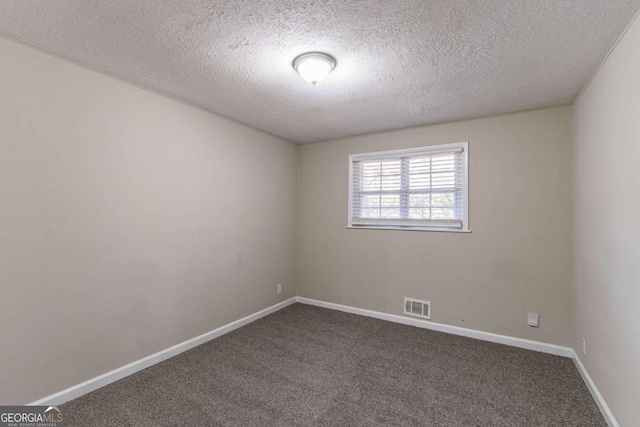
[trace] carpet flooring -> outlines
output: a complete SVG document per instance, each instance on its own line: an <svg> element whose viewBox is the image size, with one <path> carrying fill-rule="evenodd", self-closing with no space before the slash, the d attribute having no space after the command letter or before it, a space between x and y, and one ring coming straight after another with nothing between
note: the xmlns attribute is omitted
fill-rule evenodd
<svg viewBox="0 0 640 427"><path fill-rule="evenodd" d="M67 426L459 426L607 426L570 359L295 303L280 311L175 357L67 403L61 407Z"/></svg>

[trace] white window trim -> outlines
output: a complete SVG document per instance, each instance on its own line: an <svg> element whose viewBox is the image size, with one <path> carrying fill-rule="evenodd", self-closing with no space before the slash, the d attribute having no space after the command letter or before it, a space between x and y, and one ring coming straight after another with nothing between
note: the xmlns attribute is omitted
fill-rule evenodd
<svg viewBox="0 0 640 427"><path fill-rule="evenodd" d="M410 231L427 231L465 233L470 233L469 222L469 193L468 166L468 141L462 142L434 145L415 148L365 153L353 154L349 155L348 176L348 212L347 229L353 229L395 230ZM391 226L375 225L361 226L352 224L353 196L353 162L359 160L402 156L421 153L427 153L431 154L440 151L446 152L458 148L462 148L464 153L463 190L463 209L462 228L458 229L423 226Z"/></svg>

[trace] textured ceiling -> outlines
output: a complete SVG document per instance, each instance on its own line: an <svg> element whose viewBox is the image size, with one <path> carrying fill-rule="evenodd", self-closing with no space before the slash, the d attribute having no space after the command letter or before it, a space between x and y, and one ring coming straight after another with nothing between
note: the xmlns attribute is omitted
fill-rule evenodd
<svg viewBox="0 0 640 427"><path fill-rule="evenodd" d="M382 0L339 1L195 0L160 1L156 0L1 0L0 5L0 33L33 44L48 51L180 99L295 142L310 142L376 131L490 115L569 103L588 79L632 15L639 0L434 0L430 1ZM300 78L291 67L293 57L310 50L327 51L339 61L332 75L315 87Z"/></svg>

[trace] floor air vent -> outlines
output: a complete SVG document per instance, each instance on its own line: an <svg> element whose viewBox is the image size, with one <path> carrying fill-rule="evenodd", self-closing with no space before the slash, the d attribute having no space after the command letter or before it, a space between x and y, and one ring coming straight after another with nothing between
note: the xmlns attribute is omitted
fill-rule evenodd
<svg viewBox="0 0 640 427"><path fill-rule="evenodd" d="M419 300L411 298L404 298L404 314L423 318L430 319L430 310L431 302Z"/></svg>

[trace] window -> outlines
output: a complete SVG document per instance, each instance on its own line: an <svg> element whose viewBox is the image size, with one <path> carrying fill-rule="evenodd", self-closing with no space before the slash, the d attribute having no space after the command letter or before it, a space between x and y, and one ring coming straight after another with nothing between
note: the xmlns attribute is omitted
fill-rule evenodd
<svg viewBox="0 0 640 427"><path fill-rule="evenodd" d="M348 227L406 229L453 231L469 231L468 224L467 162L468 144L465 142L412 149L350 155L349 212Z"/></svg>

